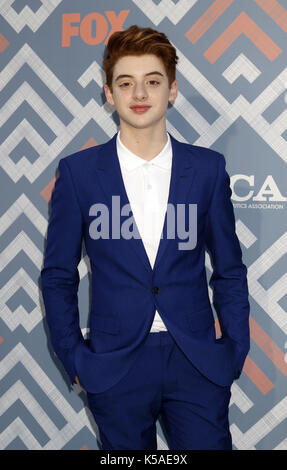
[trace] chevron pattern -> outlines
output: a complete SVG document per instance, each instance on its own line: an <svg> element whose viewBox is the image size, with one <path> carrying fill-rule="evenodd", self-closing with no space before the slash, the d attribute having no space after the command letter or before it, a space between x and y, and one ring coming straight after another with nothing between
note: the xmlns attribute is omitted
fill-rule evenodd
<svg viewBox="0 0 287 470"><path fill-rule="evenodd" d="M230 419L234 448L238 450L287 449L286 429L287 407L287 277L286 270L287 248L286 216L287 204L286 178L287 148L287 72L286 61L287 5L281 0L205 0L129 0L114 11L114 2L85 2L85 9L75 0L0 0L0 98L0 185L4 187L0 215L0 449L83 449L98 449L98 428L88 408L84 392L76 385L70 390L67 377L48 340L43 302L39 285L51 195L56 179L55 173L59 159L76 151L107 141L118 129L111 107L104 102L102 91L104 76L101 66L105 42L115 19L124 19L123 28L131 24L145 24L165 32L177 49L179 58L177 77L180 93L167 115L167 129L177 140L216 149L225 155L231 180L237 174L232 193L245 201L245 205L235 204L236 228L248 270L251 310L250 327L252 342L242 375L232 386ZM107 31L105 40L93 46L87 45L81 35L80 24L73 22L74 31L69 44L63 47L61 38L63 15L76 13L80 22L93 11L98 13L91 35L96 35L98 30ZM83 336L88 335L89 259L84 253L78 268L81 281L79 304ZM168 449L159 421L157 427L158 450ZM277 187L261 186L270 174ZM210 259L206 252L206 269L209 278L211 272Z"/></svg>

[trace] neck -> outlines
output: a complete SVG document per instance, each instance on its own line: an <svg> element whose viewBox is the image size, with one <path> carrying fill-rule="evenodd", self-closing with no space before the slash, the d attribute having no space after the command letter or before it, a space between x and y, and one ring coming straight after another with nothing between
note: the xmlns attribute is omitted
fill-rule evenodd
<svg viewBox="0 0 287 470"><path fill-rule="evenodd" d="M133 153L147 161L149 161L159 154L166 144L167 142L167 133L164 127L160 132L153 128L149 129L123 128L121 125L120 130L120 139L123 144Z"/></svg>

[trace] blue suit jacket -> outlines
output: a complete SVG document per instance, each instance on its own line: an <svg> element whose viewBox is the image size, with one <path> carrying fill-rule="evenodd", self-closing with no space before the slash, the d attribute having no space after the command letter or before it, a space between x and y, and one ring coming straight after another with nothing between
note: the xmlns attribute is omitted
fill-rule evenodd
<svg viewBox="0 0 287 470"><path fill-rule="evenodd" d="M59 173L52 196L46 251L41 275L43 299L53 347L73 382L76 374L85 390L95 393L106 390L122 378L131 366L150 330L157 309L170 333L190 361L210 380L222 386L229 386L240 374L250 346L247 270L242 261L242 252L236 235L229 176L225 169L225 160L223 155L213 150L180 142L170 135L173 155L170 186L168 202L174 204L197 204L197 243L195 249L179 250L177 231L174 239L162 236L153 269L152 269L141 238L101 238L97 240L90 237L89 228L94 216L89 215L90 207L97 202L112 208L112 195L120 196L120 207L129 203L118 160L115 135L108 142L73 154L59 160ZM77 292L79 283L78 263L81 259L82 239L84 241L91 268L92 298L89 323L90 339L85 341L80 330ZM213 290L213 303L222 329L222 337L216 340L213 314L209 297L205 266L205 249L209 252L213 268L210 284ZM166 218L162 234L166 233ZM128 216L121 216L122 223Z"/></svg>

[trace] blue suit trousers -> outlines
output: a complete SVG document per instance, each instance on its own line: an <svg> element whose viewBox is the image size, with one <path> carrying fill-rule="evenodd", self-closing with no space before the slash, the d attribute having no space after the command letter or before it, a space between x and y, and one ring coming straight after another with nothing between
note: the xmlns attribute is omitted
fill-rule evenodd
<svg viewBox="0 0 287 470"><path fill-rule="evenodd" d="M106 391L99 393L87 393L88 404L99 430L101 450L157 450L157 434L156 423L158 418L170 450L233 450L228 418L229 404L231 395L230 386L220 386L212 382L199 372L178 346L168 331L149 333L139 355L126 375L117 383Z"/></svg>

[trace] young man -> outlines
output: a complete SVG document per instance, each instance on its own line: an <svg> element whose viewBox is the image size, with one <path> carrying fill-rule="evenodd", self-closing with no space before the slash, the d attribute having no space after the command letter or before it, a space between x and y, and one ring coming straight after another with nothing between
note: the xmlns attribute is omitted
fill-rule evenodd
<svg viewBox="0 0 287 470"><path fill-rule="evenodd" d="M166 114L168 103L176 100L178 83L175 78L177 58L175 49L163 33L133 25L125 31L115 32L109 39L104 65L106 76L105 90L107 101L117 109L121 129L108 142L63 158L59 162L60 175L55 184L44 265L41 274L43 295L52 344L73 382L77 382L86 390L88 403L98 426L103 449L156 449L156 420L160 419L170 449L232 449L228 418L231 383L240 375L249 347L249 308L246 269L236 233L229 178L225 168L225 156L213 150L179 142L166 131ZM83 238L90 261L92 276L92 297L89 340L84 340L80 329L77 295L79 280L78 267ZM213 301L221 327L222 337L216 338L205 268L205 249L210 253L213 269L210 285L213 290Z"/></svg>

